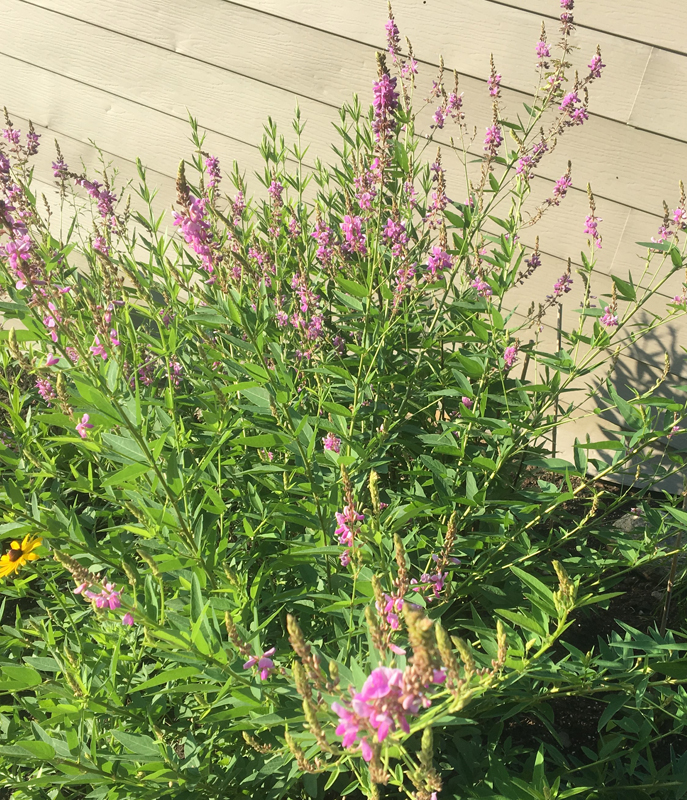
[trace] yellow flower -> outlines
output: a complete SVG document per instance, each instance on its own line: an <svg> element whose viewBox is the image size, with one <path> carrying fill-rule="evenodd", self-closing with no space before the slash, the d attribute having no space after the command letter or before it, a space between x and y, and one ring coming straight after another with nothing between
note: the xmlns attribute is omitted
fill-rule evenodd
<svg viewBox="0 0 687 800"><path fill-rule="evenodd" d="M4 577L16 572L28 562L36 560L39 556L33 551L42 544L42 539L29 534L23 540L21 544L17 541L12 541L8 552L0 557L0 577Z"/></svg>

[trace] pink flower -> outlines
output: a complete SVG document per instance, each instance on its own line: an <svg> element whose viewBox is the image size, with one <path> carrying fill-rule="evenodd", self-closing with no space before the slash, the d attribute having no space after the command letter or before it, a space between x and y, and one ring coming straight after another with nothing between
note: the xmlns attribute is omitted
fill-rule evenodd
<svg viewBox="0 0 687 800"><path fill-rule="evenodd" d="M536 54L539 60L544 59L551 57L550 50L548 44L545 42L540 40L536 46Z"/></svg>
<svg viewBox="0 0 687 800"><path fill-rule="evenodd" d="M487 282L482 279L478 277L474 279L470 285L472 289L473 288L477 290L478 295L485 297L489 297L493 294L491 287Z"/></svg>
<svg viewBox="0 0 687 800"><path fill-rule="evenodd" d="M96 334L95 339L95 344L89 348L95 357L99 355L104 359L102 360L107 360L107 353L104 348L100 341L98 336Z"/></svg>
<svg viewBox="0 0 687 800"><path fill-rule="evenodd" d="M335 436L330 431L327 436L322 439L323 445L325 450L329 450L339 454L341 445L341 440Z"/></svg>
<svg viewBox="0 0 687 800"><path fill-rule="evenodd" d="M340 544L349 547L353 544L353 540L357 529L357 523L364 521L364 515L357 513L354 507L348 505L344 507L343 512L336 512L335 516L339 527L335 530L335 534L339 539Z"/></svg>
<svg viewBox="0 0 687 800"><path fill-rule="evenodd" d="M103 608L107 607L111 610L115 610L121 606L121 592L116 590L114 584L106 582L103 587L100 593L96 593L86 589L83 593L86 597L94 602L97 608Z"/></svg>
<svg viewBox="0 0 687 800"><path fill-rule="evenodd" d="M61 317L57 311L57 307L51 302L48 303L48 308L51 313L47 314L43 319L43 323L47 327L53 342L58 342L58 335L56 329L57 323L61 321Z"/></svg>
<svg viewBox="0 0 687 800"><path fill-rule="evenodd" d="M207 185L209 189L212 188L216 188L219 184L221 180L221 173L219 159L213 156L208 156L204 162L208 177Z"/></svg>
<svg viewBox="0 0 687 800"><path fill-rule="evenodd" d="M600 53L598 53L593 56L591 61L588 67L590 71L590 75L589 76L590 80L598 78L601 76L601 71L606 65L602 61Z"/></svg>
<svg viewBox="0 0 687 800"><path fill-rule="evenodd" d="M86 439L88 435L87 430L91 429L95 426L89 423L89 414L84 414L81 419L81 420L76 426L76 430L79 434L82 439Z"/></svg>
<svg viewBox="0 0 687 800"><path fill-rule="evenodd" d="M503 355L504 360L507 368L511 368L514 364L517 359L518 350L517 346L512 345L505 348Z"/></svg>
<svg viewBox="0 0 687 800"><path fill-rule="evenodd" d="M461 400L462 404L468 409L471 409L473 405L473 400L466 396L463 396Z"/></svg>
<svg viewBox="0 0 687 800"><path fill-rule="evenodd" d="M606 327L616 327L618 324L618 318L616 314L614 314L610 306L609 306L604 309L604 315L600 318L600 322Z"/></svg>
<svg viewBox="0 0 687 800"><path fill-rule="evenodd" d="M432 282L440 277L441 273L445 270L450 270L453 265L453 258L439 246L433 246L432 253L428 258L427 267L427 272L425 276L425 281Z"/></svg>
<svg viewBox="0 0 687 800"><path fill-rule="evenodd" d="M55 399L56 394L50 381L46 379L39 379L36 380L36 387L40 395L47 405L51 407L51 401Z"/></svg>
<svg viewBox="0 0 687 800"><path fill-rule="evenodd" d="M110 336L111 344L116 347L121 345L121 343L118 339L118 335L116 330L114 329L113 328L110 332Z"/></svg>
<svg viewBox="0 0 687 800"><path fill-rule="evenodd" d="M601 250L602 240L601 236L598 232L598 222L604 221L593 214L586 216L584 233L590 235L595 243L597 248Z"/></svg>
<svg viewBox="0 0 687 800"><path fill-rule="evenodd" d="M486 128L486 134L484 142L484 150L492 156L494 156L501 145L503 141L502 135L500 127L495 125Z"/></svg>
<svg viewBox="0 0 687 800"><path fill-rule="evenodd" d="M358 216L345 215L344 220L341 224L341 228L344 234L346 241L342 248L346 253L358 253L365 256L367 250L365 242L366 238L362 231L363 219Z"/></svg>
<svg viewBox="0 0 687 800"><path fill-rule="evenodd" d="M252 656L244 663L243 668L245 670L257 666L262 681L266 680L270 673L276 669L273 660L270 658L275 652L277 648L273 647L263 653L262 656Z"/></svg>
<svg viewBox="0 0 687 800"><path fill-rule="evenodd" d="M569 174L567 173L556 181L553 191L553 197L550 202L554 205L559 205L561 200L566 196L568 190L572 185L572 181Z"/></svg>
<svg viewBox="0 0 687 800"><path fill-rule="evenodd" d="M128 626L133 626L134 622L134 618L132 614L128 612L123 616L122 620L122 624Z"/></svg>
<svg viewBox="0 0 687 800"><path fill-rule="evenodd" d="M489 94L493 97L498 97L500 90L500 84L502 77L500 74L492 74L488 79L488 86Z"/></svg>
<svg viewBox="0 0 687 800"><path fill-rule="evenodd" d="M54 354L53 353L49 353L46 360L46 366L50 367L55 365L59 362L60 358Z"/></svg>
<svg viewBox="0 0 687 800"><path fill-rule="evenodd" d="M684 229L687 225L687 211L682 208L676 208L673 214L673 221L678 228Z"/></svg>

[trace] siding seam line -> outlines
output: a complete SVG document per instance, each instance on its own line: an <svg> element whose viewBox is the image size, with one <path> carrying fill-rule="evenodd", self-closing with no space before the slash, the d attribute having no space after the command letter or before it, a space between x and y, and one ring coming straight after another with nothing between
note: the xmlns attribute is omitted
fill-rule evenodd
<svg viewBox="0 0 687 800"><path fill-rule="evenodd" d="M75 21L161 50L183 58L187 58L210 67L222 70L255 82L323 105L329 108L339 110L339 106L255 77L202 59L196 56L178 51L113 29L105 26L87 21L66 13L52 9L29 0L16 0L16 1ZM296 26L303 27L330 36L345 40L375 51L385 50L384 47L372 45L340 34L257 9L245 4L231 0L221 0L224 4L248 10L260 15L275 18ZM623 125L627 125L626 121L592 111L590 119L597 118ZM529 92L502 82L503 88L532 100L533 95ZM687 141L659 132L637 127L638 130L683 143ZM486 81L486 76L459 71L458 75L477 81ZM419 64L438 70L439 65L429 61L418 59ZM487 2L496 2L496 0L487 0Z"/></svg>

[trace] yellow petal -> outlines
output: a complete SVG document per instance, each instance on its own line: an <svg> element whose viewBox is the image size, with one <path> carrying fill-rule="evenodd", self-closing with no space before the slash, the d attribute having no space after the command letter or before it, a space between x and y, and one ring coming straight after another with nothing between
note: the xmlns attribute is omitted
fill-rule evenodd
<svg viewBox="0 0 687 800"><path fill-rule="evenodd" d="M18 541L12 541L10 545L11 549L17 550L22 549L21 546ZM23 540L26 541L26 540L27 539Z"/></svg>
<svg viewBox="0 0 687 800"><path fill-rule="evenodd" d="M16 567L14 563L7 562L7 563L0 565L0 577L4 577L10 574L15 571Z"/></svg>
<svg viewBox="0 0 687 800"><path fill-rule="evenodd" d="M29 561L33 561L38 559L39 558L38 554L37 554L33 552L25 553L24 560Z"/></svg>

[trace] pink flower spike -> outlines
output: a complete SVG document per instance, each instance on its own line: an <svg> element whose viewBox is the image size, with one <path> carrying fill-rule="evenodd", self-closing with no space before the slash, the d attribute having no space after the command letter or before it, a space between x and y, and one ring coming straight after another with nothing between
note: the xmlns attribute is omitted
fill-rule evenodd
<svg viewBox="0 0 687 800"><path fill-rule="evenodd" d="M110 332L110 338L112 345L116 347L121 345L121 343L118 339L118 335L116 330L112 329Z"/></svg>
<svg viewBox="0 0 687 800"><path fill-rule="evenodd" d="M122 624L128 626L133 626L134 622L134 618L132 614L131 613L127 613L123 616L122 620Z"/></svg>
<svg viewBox="0 0 687 800"><path fill-rule="evenodd" d="M60 358L52 353L49 353L46 362L46 366L53 366L59 363Z"/></svg>
<svg viewBox="0 0 687 800"><path fill-rule="evenodd" d="M76 430L79 434L82 439L86 439L88 435L87 430L91 429L95 426L89 423L89 419L90 419L88 414L84 414L81 419L81 420L76 426Z"/></svg>

